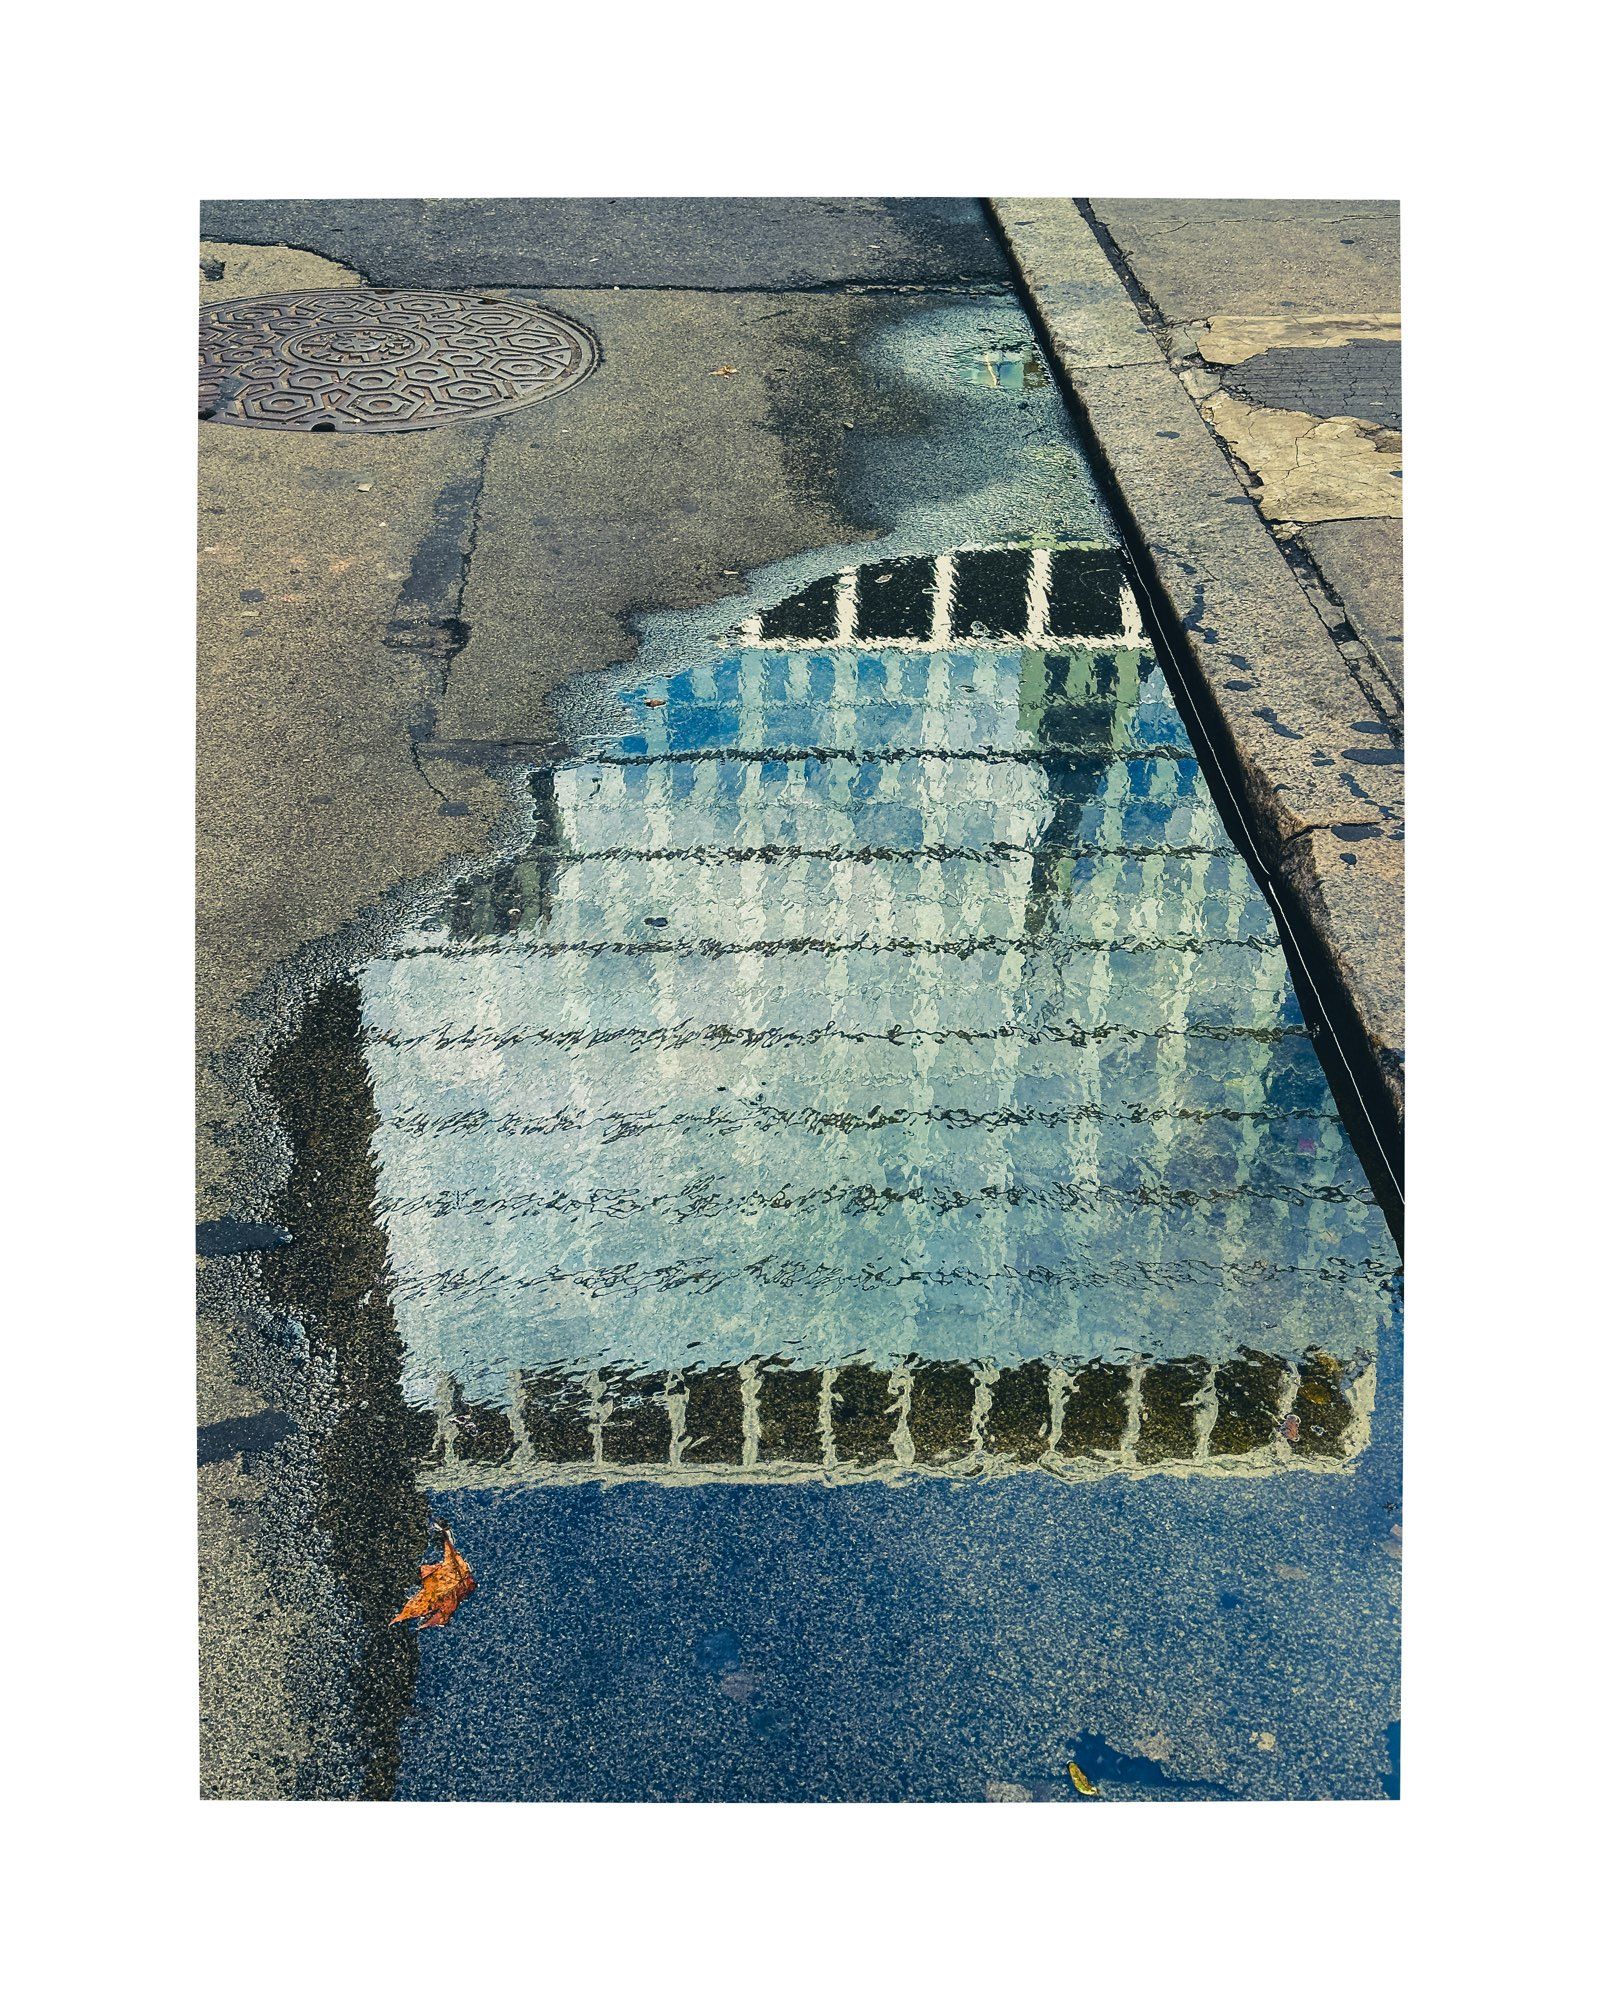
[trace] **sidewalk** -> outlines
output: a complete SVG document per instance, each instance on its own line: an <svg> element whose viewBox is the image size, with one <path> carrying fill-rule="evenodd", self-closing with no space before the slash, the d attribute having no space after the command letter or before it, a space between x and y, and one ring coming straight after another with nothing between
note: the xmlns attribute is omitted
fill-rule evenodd
<svg viewBox="0 0 1600 2000"><path fill-rule="evenodd" d="M1396 1154L1403 1122L1403 670L1398 209L1393 203L998 199L991 207L1106 476L1195 695L1219 730L1265 865L1300 917L1381 1089L1379 1145Z"/></svg>
<svg viewBox="0 0 1600 2000"><path fill-rule="evenodd" d="M1378 670L1367 676L1372 696L1398 723L1402 696L1401 517L1401 367L1398 209L1393 203L1195 202L1099 200L1089 205L1095 222L1124 266L1182 380L1254 489L1264 516L1303 573L1308 560L1336 611L1341 608ZM1359 674L1364 665L1353 648L1346 654Z"/></svg>

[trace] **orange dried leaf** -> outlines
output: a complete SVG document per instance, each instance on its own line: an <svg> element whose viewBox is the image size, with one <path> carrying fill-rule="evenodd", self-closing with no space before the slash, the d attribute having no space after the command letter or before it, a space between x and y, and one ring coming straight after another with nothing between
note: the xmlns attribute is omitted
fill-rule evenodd
<svg viewBox="0 0 1600 2000"><path fill-rule="evenodd" d="M440 1561L421 1565L421 1586L392 1620L392 1624L416 1617L423 1626L444 1626L464 1600L477 1587L470 1567L445 1530Z"/></svg>

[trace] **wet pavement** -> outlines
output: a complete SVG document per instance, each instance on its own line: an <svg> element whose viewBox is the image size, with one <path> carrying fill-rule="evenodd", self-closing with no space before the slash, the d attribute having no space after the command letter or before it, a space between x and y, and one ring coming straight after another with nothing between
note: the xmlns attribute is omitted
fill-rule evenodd
<svg viewBox="0 0 1600 2000"><path fill-rule="evenodd" d="M1395 1626L1394 1467L1374 1420L1392 1424L1394 1258L1383 1220L1333 1107L1262 898L1224 833L1110 550L974 550L824 578L697 667L618 690L628 721L568 763L526 777L540 838L359 973L380 1193L409 1406L436 1416L424 1485L496 1589L426 1655L399 1771L404 1796L982 1798L994 1784L1055 1797L1073 1760L1110 1796L1278 1796L1381 1791Z"/></svg>
<svg viewBox="0 0 1600 2000"><path fill-rule="evenodd" d="M422 737L426 769L493 768L511 806L494 854L421 894L309 981L261 1072L291 1162L251 1241L223 1245L250 1285L265 1416L212 1423L201 1449L244 1456L286 1538L326 1564L325 1616L299 1666L302 1707L333 1706L292 1788L414 1798L1075 1800L1129 1798L1384 1797L1398 1787L1400 1300L1396 1249L1331 1094L1267 904L1220 817L1054 390L1011 307L910 308L878 349L928 388L919 429L881 447L863 484L923 490L878 544L783 558L719 604L643 618L633 664L569 682L547 748ZM392 1632L432 1520L447 1523L479 1587L443 1630ZM1020 472L970 481L972 426L1005 432Z"/></svg>

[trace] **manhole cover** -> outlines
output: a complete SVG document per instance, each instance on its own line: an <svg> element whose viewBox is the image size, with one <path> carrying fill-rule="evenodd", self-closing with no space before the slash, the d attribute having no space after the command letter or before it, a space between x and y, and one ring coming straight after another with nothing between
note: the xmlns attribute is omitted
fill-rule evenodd
<svg viewBox="0 0 1600 2000"><path fill-rule="evenodd" d="M590 333L541 306L463 293L351 289L307 291L228 301L203 310L200 321L199 413L216 422L284 429L380 432L430 428L460 419L499 415L570 387L594 368L598 351Z"/></svg>

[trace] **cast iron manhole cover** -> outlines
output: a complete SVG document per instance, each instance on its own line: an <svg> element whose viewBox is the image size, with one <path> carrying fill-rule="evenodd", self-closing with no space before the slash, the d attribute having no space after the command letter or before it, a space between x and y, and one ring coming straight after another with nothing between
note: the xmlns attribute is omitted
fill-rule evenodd
<svg viewBox="0 0 1600 2000"><path fill-rule="evenodd" d="M353 289L305 291L223 302L203 310L200 322L199 415L223 423L284 429L379 432L423 429L466 418L497 415L558 393L583 378L597 363L596 342L582 327L540 306L466 293Z"/></svg>

